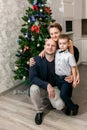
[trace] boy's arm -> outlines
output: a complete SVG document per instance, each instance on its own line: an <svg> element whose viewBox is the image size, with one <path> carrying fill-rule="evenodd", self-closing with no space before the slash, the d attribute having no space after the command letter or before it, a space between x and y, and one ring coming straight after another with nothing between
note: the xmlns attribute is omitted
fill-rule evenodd
<svg viewBox="0 0 87 130"><path fill-rule="evenodd" d="M71 67L73 78L73 87L75 88L77 86L77 82L76 81L77 75L76 66L72 67Z"/></svg>
<svg viewBox="0 0 87 130"><path fill-rule="evenodd" d="M80 81L78 68L75 60L74 55L71 54L69 58L69 64L70 64L73 77L73 87L77 87L76 86L79 82Z"/></svg>
<svg viewBox="0 0 87 130"><path fill-rule="evenodd" d="M80 81L79 69L78 71L78 66L76 66L76 70L77 74L76 81L78 85Z"/></svg>

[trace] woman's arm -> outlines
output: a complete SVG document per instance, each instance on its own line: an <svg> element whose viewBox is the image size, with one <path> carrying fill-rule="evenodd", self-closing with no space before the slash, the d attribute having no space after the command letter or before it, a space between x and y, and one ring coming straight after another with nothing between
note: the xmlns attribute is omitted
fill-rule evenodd
<svg viewBox="0 0 87 130"><path fill-rule="evenodd" d="M45 55L45 52L46 51L42 50L39 55L42 59Z"/></svg>
<svg viewBox="0 0 87 130"><path fill-rule="evenodd" d="M35 63L35 61L33 57L31 57L29 63L29 65L30 67L34 65ZM45 55L45 51L43 49L39 55L42 59Z"/></svg>
<svg viewBox="0 0 87 130"><path fill-rule="evenodd" d="M72 40L69 40L69 52L72 54L74 54L73 42Z"/></svg>
<svg viewBox="0 0 87 130"><path fill-rule="evenodd" d="M30 67L34 65L35 63L35 61L33 57L31 57L29 63L29 65ZM43 49L39 55L42 59L45 55L45 51Z"/></svg>

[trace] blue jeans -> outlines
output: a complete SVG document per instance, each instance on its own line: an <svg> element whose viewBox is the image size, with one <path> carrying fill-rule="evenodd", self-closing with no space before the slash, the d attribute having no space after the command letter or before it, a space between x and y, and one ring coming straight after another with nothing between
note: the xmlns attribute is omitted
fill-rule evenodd
<svg viewBox="0 0 87 130"><path fill-rule="evenodd" d="M76 105L72 102L71 98L72 94L72 83L69 83L63 79L67 76L61 76L55 75L55 77L56 87L57 85L60 90L60 96L65 103L67 107L71 110L75 110L76 109Z"/></svg>

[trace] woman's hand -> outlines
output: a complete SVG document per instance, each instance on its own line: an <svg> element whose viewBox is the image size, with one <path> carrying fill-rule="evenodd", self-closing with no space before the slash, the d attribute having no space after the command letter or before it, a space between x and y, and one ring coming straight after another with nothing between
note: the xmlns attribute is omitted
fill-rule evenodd
<svg viewBox="0 0 87 130"><path fill-rule="evenodd" d="M29 65L30 67L34 65L35 63L35 61L33 57L31 59L30 57Z"/></svg>
<svg viewBox="0 0 87 130"><path fill-rule="evenodd" d="M45 55L45 51L44 50L42 51L41 52L39 55L42 59Z"/></svg>

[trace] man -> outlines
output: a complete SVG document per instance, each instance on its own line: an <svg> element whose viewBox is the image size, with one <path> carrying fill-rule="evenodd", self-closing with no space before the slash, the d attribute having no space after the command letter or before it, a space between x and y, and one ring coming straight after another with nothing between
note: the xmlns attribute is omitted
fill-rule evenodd
<svg viewBox="0 0 87 130"><path fill-rule="evenodd" d="M30 95L31 99L36 111L35 122L36 124L40 125L42 122L44 107L43 103L41 102L43 101L42 96L43 90L45 94L47 94L50 101L53 107L57 109L58 110L60 110L64 108L64 103L60 97L60 93L58 89L56 88L58 87L55 87L54 77L55 69L54 58L57 46L56 41L55 43L52 39L48 39L45 44L44 48L45 52L45 57L42 58L38 56L34 57L35 63L34 65L30 67L29 78L31 86L30 89Z"/></svg>

